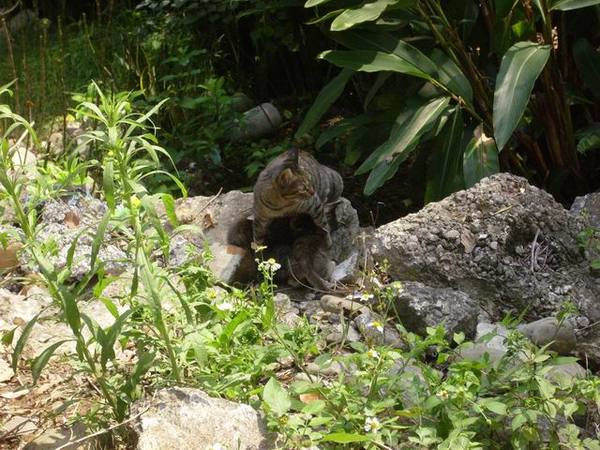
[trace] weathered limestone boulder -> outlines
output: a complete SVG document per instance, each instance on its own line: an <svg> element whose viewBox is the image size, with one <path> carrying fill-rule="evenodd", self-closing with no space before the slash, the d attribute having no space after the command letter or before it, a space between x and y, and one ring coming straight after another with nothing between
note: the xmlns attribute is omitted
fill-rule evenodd
<svg viewBox="0 0 600 450"><path fill-rule="evenodd" d="M433 288L418 282L405 282L394 298L392 310L407 330L425 336L427 327L434 327L442 324L450 337L455 333L462 332L469 338L475 335L479 310L477 304L465 293L449 288Z"/></svg>
<svg viewBox="0 0 600 450"><path fill-rule="evenodd" d="M275 448L275 436L267 432L265 421L261 413L249 406L218 398L212 398L201 390L175 387L158 391L152 398L136 402L131 411L132 416L143 412L134 423L134 428L137 434L137 450L178 449L221 448L247 450L265 450Z"/></svg>
<svg viewBox="0 0 600 450"><path fill-rule="evenodd" d="M524 178L502 173L484 179L470 189L458 192L437 203L431 203L420 211L380 227L376 230L369 247L375 261L389 260L389 273L394 279L405 281L418 281L434 287L454 287L466 293L495 319L508 311L519 313L527 309L527 318L532 319L553 315L564 301L571 300L592 323L600 319L600 286L591 274L589 266L577 241L577 237L582 228L581 221L570 214L547 193L530 185Z"/></svg>

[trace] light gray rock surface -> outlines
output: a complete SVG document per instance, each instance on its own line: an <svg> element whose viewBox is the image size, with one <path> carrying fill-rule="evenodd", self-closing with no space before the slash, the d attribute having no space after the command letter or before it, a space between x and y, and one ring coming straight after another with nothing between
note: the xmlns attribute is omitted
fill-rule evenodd
<svg viewBox="0 0 600 450"><path fill-rule="evenodd" d="M223 448L245 450L265 450L275 448L275 436L267 432L265 420L262 415L250 406L212 397L200 390L196 389L174 387L157 391L153 398L138 401L133 405L131 415L142 414L134 423L134 429L137 434L137 450L144 450L183 449L181 450L205 449L218 444Z"/></svg>
<svg viewBox="0 0 600 450"><path fill-rule="evenodd" d="M460 291L449 288L433 288L418 282L405 282L402 289L394 297L392 310L407 330L425 336L427 327L434 327L438 325L444 325L446 332L450 337L454 333L463 332L467 338L475 335L479 310L477 304L466 294Z"/></svg>
<svg viewBox="0 0 600 450"><path fill-rule="evenodd" d="M394 279L405 281L419 281L434 287L455 287L466 293L496 319L509 311L518 314L526 308L530 320L551 315L556 312L564 301L572 300L592 323L600 319L600 287L590 272L589 264L582 253L577 237L583 226L580 220L570 214L547 193L530 185L524 178L502 173L484 179L470 189L458 192L437 203L430 203L420 211L380 227L376 230L370 244L370 250L375 261L389 260L389 275Z"/></svg>
<svg viewBox="0 0 600 450"><path fill-rule="evenodd" d="M550 349L555 351L560 354L565 355L573 351L576 347L577 339L574 327L573 321L569 320L565 320L561 323L554 317L546 317L526 324L518 325L517 330L524 334L527 338L535 344L541 347L552 342Z"/></svg>

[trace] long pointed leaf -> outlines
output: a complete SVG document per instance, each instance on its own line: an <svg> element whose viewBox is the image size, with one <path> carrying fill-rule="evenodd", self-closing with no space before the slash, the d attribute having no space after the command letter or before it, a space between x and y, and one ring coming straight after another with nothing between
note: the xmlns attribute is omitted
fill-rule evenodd
<svg viewBox="0 0 600 450"><path fill-rule="evenodd" d="M341 72L322 88L314 102L305 117L302 123L296 133L296 137L299 137L305 134L313 128L319 121L323 115L339 97L342 93L348 81L353 74L353 71L349 69L343 69Z"/></svg>
<svg viewBox="0 0 600 450"><path fill-rule="evenodd" d="M527 42L519 42L512 46L503 57L496 81L496 87L494 95L493 115L494 133L498 150L502 150L511 137L514 130L518 124L527 106L535 82L545 65L550 55L550 46Z"/></svg>
<svg viewBox="0 0 600 450"><path fill-rule="evenodd" d="M432 128L441 114L447 107L450 99L446 97L431 100L423 106L416 110L409 120L404 120L392 130L390 138L375 151L359 168L356 173L359 174L364 173L385 160L390 161L398 155L405 160L409 153L404 150L414 147L417 143L421 136Z"/></svg>
<svg viewBox="0 0 600 450"><path fill-rule="evenodd" d="M20 358L28 338L32 331L34 326L38 319L41 313L39 313L31 319L26 325L23 330L18 340L12 353L12 362L11 366L14 372L16 373L18 362Z"/></svg>
<svg viewBox="0 0 600 450"><path fill-rule="evenodd" d="M435 140L433 144L433 149L427 173L427 183L425 197L425 203L439 200L451 193L464 187L462 172L463 149L461 146L463 138L464 122L462 111L457 105L454 113L442 131Z"/></svg>
<svg viewBox="0 0 600 450"><path fill-rule="evenodd" d="M414 76L428 80L432 80L432 76L422 70L409 61L396 55L372 51L353 50L349 51L340 50L342 51L324 51L319 57L339 67L351 69L355 71L369 72L390 71L402 73Z"/></svg>
<svg viewBox="0 0 600 450"><path fill-rule="evenodd" d="M481 125L475 129L474 135L464 152L463 163L463 171L466 189L471 187L483 178L498 172L499 171L498 150L493 139L484 135Z"/></svg>
<svg viewBox="0 0 600 450"><path fill-rule="evenodd" d="M559 0L554 2L550 9L553 10L558 10L565 11L583 8L594 5L600 4L600 0Z"/></svg>
<svg viewBox="0 0 600 450"><path fill-rule="evenodd" d="M377 20L387 8L389 6L397 2L397 0L374 0L376 1L366 3L354 8L347 9L334 20L330 26L331 31L340 31L348 29L358 24L371 21Z"/></svg>
<svg viewBox="0 0 600 450"><path fill-rule="evenodd" d="M395 175L401 163L405 158L398 156L392 162L383 161L378 164L370 173L364 188L364 194L368 196L371 195L379 188ZM407 155L417 146L415 145L405 151Z"/></svg>
<svg viewBox="0 0 600 450"><path fill-rule="evenodd" d="M49 360L53 355L57 348L70 340L62 340L53 344L48 347L37 357L32 361L31 368L32 376L33 380L33 384L36 384L39 377L42 371L49 361Z"/></svg>

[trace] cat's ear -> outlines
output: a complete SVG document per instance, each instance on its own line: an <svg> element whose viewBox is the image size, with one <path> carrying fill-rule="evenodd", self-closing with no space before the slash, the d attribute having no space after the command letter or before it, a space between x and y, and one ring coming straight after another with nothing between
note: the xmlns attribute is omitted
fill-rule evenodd
<svg viewBox="0 0 600 450"><path fill-rule="evenodd" d="M293 147L288 150L285 162L286 162L286 167L293 169L291 170L295 170L299 168L299 150L297 147Z"/></svg>
<svg viewBox="0 0 600 450"><path fill-rule="evenodd" d="M297 176L291 168L287 168L280 172L276 179L276 182L279 187L283 189L290 187L296 180Z"/></svg>

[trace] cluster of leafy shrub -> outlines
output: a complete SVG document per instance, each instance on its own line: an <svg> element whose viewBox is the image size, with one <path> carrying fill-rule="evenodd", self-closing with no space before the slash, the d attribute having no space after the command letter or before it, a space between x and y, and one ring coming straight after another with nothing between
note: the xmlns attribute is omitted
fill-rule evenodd
<svg viewBox="0 0 600 450"><path fill-rule="evenodd" d="M217 282L205 266L209 253L191 247L187 264L174 268L168 264L172 236L190 229L178 225L171 195L150 193L145 186L145 178L160 168L159 155L166 155L153 134L150 118L159 111L160 103L147 112L136 112L130 94L107 94L95 86L97 103L84 101L74 109L89 121L90 129L82 141L94 149L94 158L80 164L77 151L57 164L57 170L43 172L45 183L56 188L42 191L23 177L24 166L15 164L14 154L27 140L35 149L40 143L32 125L5 104L0 105L0 119L4 123L0 137L0 201L10 203L21 231L22 250L39 269L41 281L71 332L77 350L67 359L97 387L96 405L83 417L93 429L125 419L133 401L154 388L182 383L204 389L210 394L248 403L267 412L270 427L279 433L282 448L337 448L344 444L365 448L566 448L599 449L598 439L576 426L600 404L600 379L590 376L583 378L556 375L556 366L575 361L534 346L515 331L510 334L507 353L499 362L462 360L457 357L462 347L470 346L459 333L449 341L442 327L429 329L426 336L418 336L397 325L406 345L401 350L370 343L337 344L325 349L325 339L304 319L292 327L277 321L273 278L279 265L274 261L260 262L261 282L243 291ZM79 238L71 244L64 269L52 265L53 249L36 238L40 226L37 216L41 201L68 193L89 178L96 180L95 194L106 201L108 208L95 229L83 229L93 237L88 272L79 282L70 278ZM104 289L116 280L106 274L103 261L98 258L101 246L115 235L126 241L133 268L120 296L104 296ZM14 340L14 330L3 337L5 345L14 344L12 369L30 371L34 384L64 341L55 342L26 364L22 357L24 347L39 315L25 325L18 340ZM114 324L104 328L81 310L85 301L101 301L114 317ZM335 362L346 368L331 380L306 371L306 363L312 361L323 368ZM305 380L288 383L276 379L285 363L305 375ZM385 311L400 285L393 284L373 292ZM114 349L131 349L135 355L130 364L119 358ZM164 217L158 214L157 203L164 205ZM170 223L171 231L167 232L164 220Z"/></svg>
<svg viewBox="0 0 600 450"><path fill-rule="evenodd" d="M318 136L317 147L341 135L346 136L346 163L361 163L355 174L370 173L363 192L369 195L394 176L400 167L414 152L421 151L428 157L426 201L437 200L452 192L472 185L483 177L502 169L522 175L547 188L563 199L596 183L598 157L589 153L599 147L597 103L600 99L600 78L596 69L600 61L597 49L598 2L583 0L497 1L379 0L368 2L309 0L304 5L313 9L327 36L336 44L335 49L321 53L320 58L343 69L322 90L299 133L311 130L321 116L342 93L350 79L363 105L363 113L345 119Z"/></svg>

